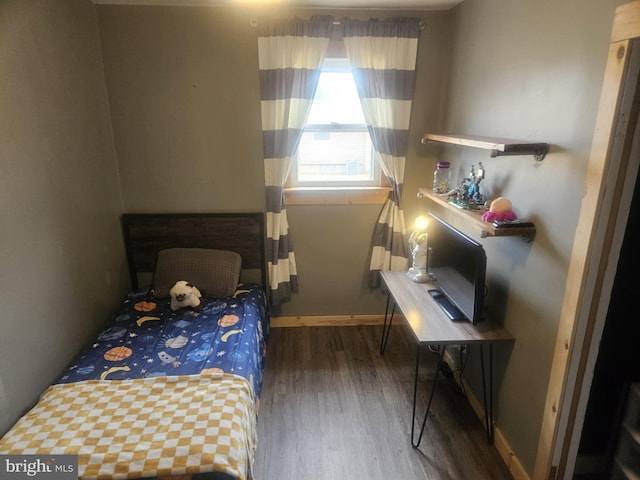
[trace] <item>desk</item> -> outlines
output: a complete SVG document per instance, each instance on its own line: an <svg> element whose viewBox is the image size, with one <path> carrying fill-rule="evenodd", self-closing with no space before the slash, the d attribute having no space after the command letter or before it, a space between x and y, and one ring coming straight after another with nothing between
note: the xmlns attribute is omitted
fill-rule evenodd
<svg viewBox="0 0 640 480"><path fill-rule="evenodd" d="M507 330L487 318L475 326L468 322L452 322L428 293L428 289L437 288L433 283L417 283L410 280L404 272L394 272L382 271L381 276L389 294L386 307L380 353L384 354L396 306L401 310L416 338L417 344L417 354L415 372L411 441L414 448L418 447L423 435L440 371L438 363L426 410L418 439L414 441L415 431L415 421L418 378L421 346L436 345L440 346L440 361L444 356L447 345L458 345L479 344L480 350L485 416L485 423L488 443L493 444L493 344L500 342L511 342L515 340ZM488 346L489 387L486 380L484 352L484 345ZM389 317L389 307L391 298L394 303Z"/></svg>

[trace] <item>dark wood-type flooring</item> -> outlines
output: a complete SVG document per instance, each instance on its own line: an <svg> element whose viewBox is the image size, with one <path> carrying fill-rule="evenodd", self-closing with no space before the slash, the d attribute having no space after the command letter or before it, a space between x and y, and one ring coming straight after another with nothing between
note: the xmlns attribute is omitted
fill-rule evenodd
<svg viewBox="0 0 640 480"><path fill-rule="evenodd" d="M382 326L277 328L271 330L258 423L259 445L256 453L255 472L257 480L340 480L344 479L391 480L453 480L512 479L511 475L494 447L488 445L482 424L453 380L440 379L423 439L418 449L412 449L410 437L416 345L407 325L393 326L385 355L378 354ZM426 353L421 375L418 415L422 415L426 407L428 391L438 356Z"/></svg>

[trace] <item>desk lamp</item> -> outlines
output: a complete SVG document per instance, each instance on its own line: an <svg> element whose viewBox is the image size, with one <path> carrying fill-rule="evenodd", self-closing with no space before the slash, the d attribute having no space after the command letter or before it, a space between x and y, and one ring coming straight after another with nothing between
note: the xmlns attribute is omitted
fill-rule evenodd
<svg viewBox="0 0 640 480"><path fill-rule="evenodd" d="M409 239L409 244L412 260L412 264L407 273L408 277L415 282L423 283L429 280L427 265L428 265L428 246L427 248L428 236L427 229L428 225L428 221L426 217L422 216L418 216L414 222L414 227Z"/></svg>

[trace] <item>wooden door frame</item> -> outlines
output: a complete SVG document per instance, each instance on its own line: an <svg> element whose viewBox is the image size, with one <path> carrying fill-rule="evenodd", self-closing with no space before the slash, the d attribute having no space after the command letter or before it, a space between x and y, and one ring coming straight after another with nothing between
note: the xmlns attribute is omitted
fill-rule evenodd
<svg viewBox="0 0 640 480"><path fill-rule="evenodd" d="M532 480L543 480L572 477L574 465L595 362L602 333L621 245L638 168L633 141L637 118L638 51L640 47L634 40L640 38L640 0L636 0L616 8L601 95L587 171L585 189L572 249L541 428L535 465Z"/></svg>

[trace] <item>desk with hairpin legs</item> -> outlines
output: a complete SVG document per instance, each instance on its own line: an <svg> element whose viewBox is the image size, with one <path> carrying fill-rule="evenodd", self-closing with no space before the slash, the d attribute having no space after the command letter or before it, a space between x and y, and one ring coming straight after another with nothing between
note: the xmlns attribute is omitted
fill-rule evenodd
<svg viewBox="0 0 640 480"><path fill-rule="evenodd" d="M455 322L449 319L428 292L428 289L437 288L433 283L416 283L409 279L405 272L381 272L381 277L388 291L388 296L380 350L381 355L384 354L396 306L401 310L417 340L417 354L415 370L411 440L413 448L418 447L422 439L440 371L440 361L436 366L435 377L432 384L426 411L421 426L418 439L415 440L416 406L421 348L434 344L440 347L439 355L442 362L447 345L464 345L479 344L479 349L482 375L485 424L488 443L493 444L493 343L514 342L514 337L505 329L487 318L475 325L465 321ZM484 346L488 346L488 385L485 365ZM393 300L392 310L389 312L390 301Z"/></svg>

